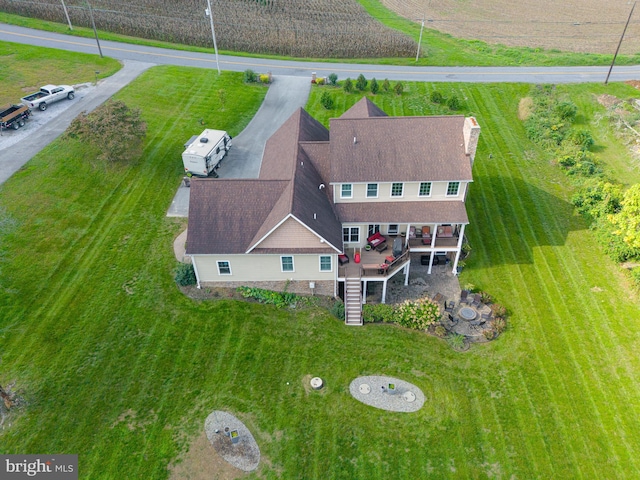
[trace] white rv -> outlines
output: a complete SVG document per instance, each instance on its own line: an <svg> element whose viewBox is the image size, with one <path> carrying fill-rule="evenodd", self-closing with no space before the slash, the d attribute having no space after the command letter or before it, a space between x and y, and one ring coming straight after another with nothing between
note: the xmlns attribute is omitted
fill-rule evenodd
<svg viewBox="0 0 640 480"><path fill-rule="evenodd" d="M207 176L211 175L217 178L216 170L220 162L232 145L230 136L224 131L209 129L205 129L202 133L191 138L185 145L185 150L182 155L185 173L189 173L198 176Z"/></svg>

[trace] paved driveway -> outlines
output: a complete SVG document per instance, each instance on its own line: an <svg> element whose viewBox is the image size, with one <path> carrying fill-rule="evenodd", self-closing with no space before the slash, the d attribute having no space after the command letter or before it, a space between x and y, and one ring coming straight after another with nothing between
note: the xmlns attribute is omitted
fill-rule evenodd
<svg viewBox="0 0 640 480"><path fill-rule="evenodd" d="M310 92L311 84L311 77L279 76L274 76L273 81L258 112L244 130L233 139L233 145L217 172L220 178L258 178L265 144L267 140L298 108L305 106ZM189 204L189 189L181 184L166 215L176 217L187 217ZM181 161L179 157L176 161Z"/></svg>

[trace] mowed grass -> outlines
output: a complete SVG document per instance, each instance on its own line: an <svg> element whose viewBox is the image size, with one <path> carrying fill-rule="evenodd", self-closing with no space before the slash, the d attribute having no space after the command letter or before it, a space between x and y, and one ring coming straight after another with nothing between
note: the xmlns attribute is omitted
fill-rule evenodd
<svg viewBox="0 0 640 480"><path fill-rule="evenodd" d="M0 92L0 106L9 104L19 103L21 98L47 84L78 84L88 82L94 82L96 78L96 71L100 72L99 77L103 78L112 75L120 69L121 65L118 61L111 58L101 58L95 55L69 52L53 49L47 49L7 42L0 42L0 80L3 87Z"/></svg>
<svg viewBox="0 0 640 480"><path fill-rule="evenodd" d="M493 294L511 313L509 329L498 341L457 354L439 339L388 325L348 328L322 310L289 311L226 299L196 302L181 295L174 283L172 242L184 224L164 216L181 178L180 145L204 123L237 134L256 109L265 90L241 85L239 75L178 68L153 68L117 96L142 110L150 126L143 161L135 166L94 168L85 157L91 154L78 144L54 143L0 189L0 207L16 224L0 240L3 253L0 282L0 385L14 381L29 403L0 434L0 453L79 453L81 478L166 478L168 464L181 456L202 429L205 417L216 408L236 414L252 430L264 457L259 471L246 478L635 478L640 468L640 413L637 306L617 267L604 257L587 229L568 203L568 181L526 138L517 117L518 98L528 94L529 85L408 84L405 96L379 95L373 100L392 115L442 113L424 99L433 88L465 98L465 112L475 114L483 128L468 205L473 252L461 279ZM372 374L394 375L418 385L426 395L425 407L410 415L370 409L352 398L347 387L354 377ZM333 112L321 112L319 90L313 89L308 110L324 121L356 102L357 96L334 91L339 106ZM321 393L304 388L307 375L323 377L327 386ZM630 95L629 87L611 84L608 91ZM226 91L225 110L221 110L219 90Z"/></svg>

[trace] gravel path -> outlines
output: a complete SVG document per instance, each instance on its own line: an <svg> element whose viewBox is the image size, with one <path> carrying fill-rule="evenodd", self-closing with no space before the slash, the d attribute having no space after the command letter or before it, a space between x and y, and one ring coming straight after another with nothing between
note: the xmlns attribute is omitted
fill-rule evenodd
<svg viewBox="0 0 640 480"><path fill-rule="evenodd" d="M391 377L383 376L366 376L359 377L352 381L349 388L351 395L358 400L367 405L390 411L403 412L414 412L418 410L423 406L425 399L423 392L416 386L408 382ZM395 385L395 392L390 391L390 384Z"/></svg>
<svg viewBox="0 0 640 480"><path fill-rule="evenodd" d="M209 440L218 454L219 454L230 464L239 469L247 472L255 470L258 466L260 461L260 450L254 438L251 433L241 421L231 414L223 411L213 411L207 418L205 422L205 432ZM231 438L225 432L226 427L231 431L237 430L239 439L238 443L232 443Z"/></svg>

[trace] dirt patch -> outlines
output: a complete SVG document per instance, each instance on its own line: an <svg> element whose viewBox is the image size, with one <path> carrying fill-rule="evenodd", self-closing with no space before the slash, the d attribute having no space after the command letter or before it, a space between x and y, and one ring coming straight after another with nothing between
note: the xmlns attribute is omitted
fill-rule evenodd
<svg viewBox="0 0 640 480"><path fill-rule="evenodd" d="M169 480L231 480L241 478L247 476L248 474L232 466L217 453L209 441L204 430L192 443L187 451L177 463L173 464L168 467L170 473Z"/></svg>
<svg viewBox="0 0 640 480"><path fill-rule="evenodd" d="M627 84L634 87L635 88L640 90L640 81L634 80L630 80L625 82Z"/></svg>
<svg viewBox="0 0 640 480"><path fill-rule="evenodd" d="M518 116L521 121L524 121L528 119L532 113L533 109L533 99L530 97L525 97L520 100L518 110Z"/></svg>
<svg viewBox="0 0 640 480"><path fill-rule="evenodd" d="M631 9L627 2L606 2L606 8L601 0L577 0L562 2L555 0L539 0L535 2L515 2L511 0L476 0L472 2L457 0L440 0L436 3L429 0L381 0L386 7L413 21L425 15L428 27L461 38L481 40L491 44L500 44L509 46L538 47L565 51L613 54ZM632 19L621 47L620 54L633 54L640 51L640 24ZM428 41L426 47L428 53Z"/></svg>
<svg viewBox="0 0 640 480"><path fill-rule="evenodd" d="M602 94L597 97L597 99L598 103L602 105L606 108L610 108L620 103L621 101L619 98L612 95L606 94Z"/></svg>

